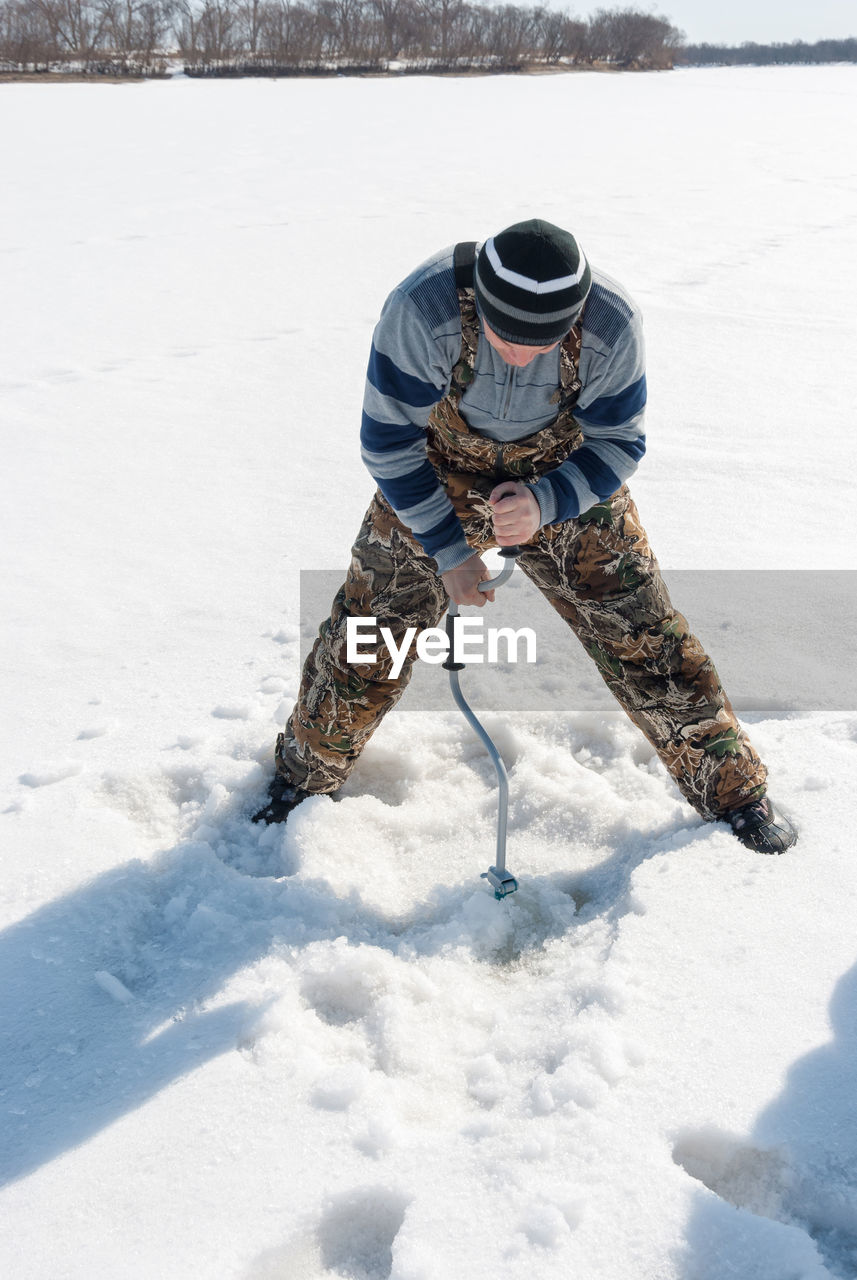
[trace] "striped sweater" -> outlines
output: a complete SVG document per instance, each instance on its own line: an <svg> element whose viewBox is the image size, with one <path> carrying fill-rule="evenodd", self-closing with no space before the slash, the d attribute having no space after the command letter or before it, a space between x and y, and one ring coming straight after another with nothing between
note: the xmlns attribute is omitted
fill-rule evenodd
<svg viewBox="0 0 857 1280"><path fill-rule="evenodd" d="M450 247L417 268L387 299L374 334L365 390L361 436L362 458L384 496L443 573L463 563L472 553L458 518L426 455L426 427L432 407L446 394L461 347L460 313ZM643 335L639 310L621 286L596 269L584 314L579 374L583 386L573 415L582 429L583 443L560 466L532 484L544 525L574 517L613 494L633 473L645 450L643 422L646 393ZM554 420L557 410L550 400L560 383L559 349L539 355L525 369L507 365L484 338L478 345L475 374L458 407L469 428L504 443L529 436Z"/></svg>

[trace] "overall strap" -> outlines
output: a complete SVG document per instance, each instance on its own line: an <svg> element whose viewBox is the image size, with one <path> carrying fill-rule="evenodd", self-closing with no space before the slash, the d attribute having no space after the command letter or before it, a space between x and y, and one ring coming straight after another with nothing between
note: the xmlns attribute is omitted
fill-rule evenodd
<svg viewBox="0 0 857 1280"><path fill-rule="evenodd" d="M453 259L453 264L455 275L455 281L457 290L473 288L473 284L477 242L462 242L455 245Z"/></svg>
<svg viewBox="0 0 857 1280"><path fill-rule="evenodd" d="M460 242L454 248L453 265L461 319L462 343L459 357L452 371L449 395L456 408L467 386L473 381L478 340L478 318L476 310L474 291L474 274L477 242Z"/></svg>
<svg viewBox="0 0 857 1280"><path fill-rule="evenodd" d="M477 242L462 242L455 245L453 256L453 265L461 318L462 340L460 355L453 369L449 394L456 408L462 396L474 377L479 328L474 292L474 276ZM560 351L560 386L551 398L558 407L558 412L569 414L576 403L582 386L579 376L579 363L582 333L582 311L575 325L563 341Z"/></svg>
<svg viewBox="0 0 857 1280"><path fill-rule="evenodd" d="M582 383L579 374L579 366L582 341L582 311L574 326L563 341L560 348L560 387L551 399L558 405L558 413L569 415L576 404L582 387Z"/></svg>

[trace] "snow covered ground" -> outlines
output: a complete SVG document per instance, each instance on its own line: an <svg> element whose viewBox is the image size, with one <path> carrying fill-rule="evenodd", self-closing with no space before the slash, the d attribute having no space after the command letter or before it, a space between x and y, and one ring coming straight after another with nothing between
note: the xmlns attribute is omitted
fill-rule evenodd
<svg viewBox="0 0 857 1280"><path fill-rule="evenodd" d="M494 792L490 764L440 687L434 710L403 706L379 731L341 797L307 801L284 830L250 825L298 679L298 571L342 568L371 488L357 455L357 426L370 331L387 290L433 250L537 214L575 229L590 258L627 285L646 312L650 373L649 453L632 488L662 565L677 570L851 570L854 566L857 199L852 140L857 68L834 67L529 78L0 86L3 676L0 926L0 1273L16 1280L328 1280L566 1280L850 1280L857 1275L857 887L852 830L857 714L849 684L841 704L794 709L800 689L741 710L771 769L772 792L802 828L799 847L778 860L754 856L687 808L649 749L592 679L581 700L534 712L482 706L512 772L509 858L522 889L497 904L478 877L493 855ZM849 653L834 600L812 629L819 655ZM805 624L796 576L783 576L782 629ZM705 639L727 666L729 627Z"/></svg>

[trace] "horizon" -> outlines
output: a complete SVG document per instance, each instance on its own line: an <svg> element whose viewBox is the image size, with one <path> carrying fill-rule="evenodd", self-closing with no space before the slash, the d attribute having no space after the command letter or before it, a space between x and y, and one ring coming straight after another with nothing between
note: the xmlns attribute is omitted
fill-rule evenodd
<svg viewBox="0 0 857 1280"><path fill-rule="evenodd" d="M857 17L851 0L819 0L811 8L794 0L757 0L753 3L743 3L739 0L724 0L715 7L705 0L668 0L663 4L654 3L640 4L641 8L667 19L684 34L688 44L708 44L738 46L745 42L765 44L790 43L794 41L814 42L857 37ZM635 7L631 2L610 4L593 0L580 4L568 3L564 0L549 0L550 7L568 11L571 15L586 20L601 8Z"/></svg>

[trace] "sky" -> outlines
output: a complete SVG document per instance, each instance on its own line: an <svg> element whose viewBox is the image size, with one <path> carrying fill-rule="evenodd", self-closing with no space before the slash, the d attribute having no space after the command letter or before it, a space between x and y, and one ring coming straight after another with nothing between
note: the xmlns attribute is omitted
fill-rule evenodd
<svg viewBox="0 0 857 1280"><path fill-rule="evenodd" d="M803 0L719 0L718 4L709 0L651 0L632 5L628 6L656 12L668 18L685 33L690 42L739 44L745 41L777 42L801 39L812 41L825 38L857 35L857 17L853 0L817 0L812 5ZM555 7L569 10L581 17L587 17L600 8L626 7L623 0L583 0L577 4L554 0Z"/></svg>

